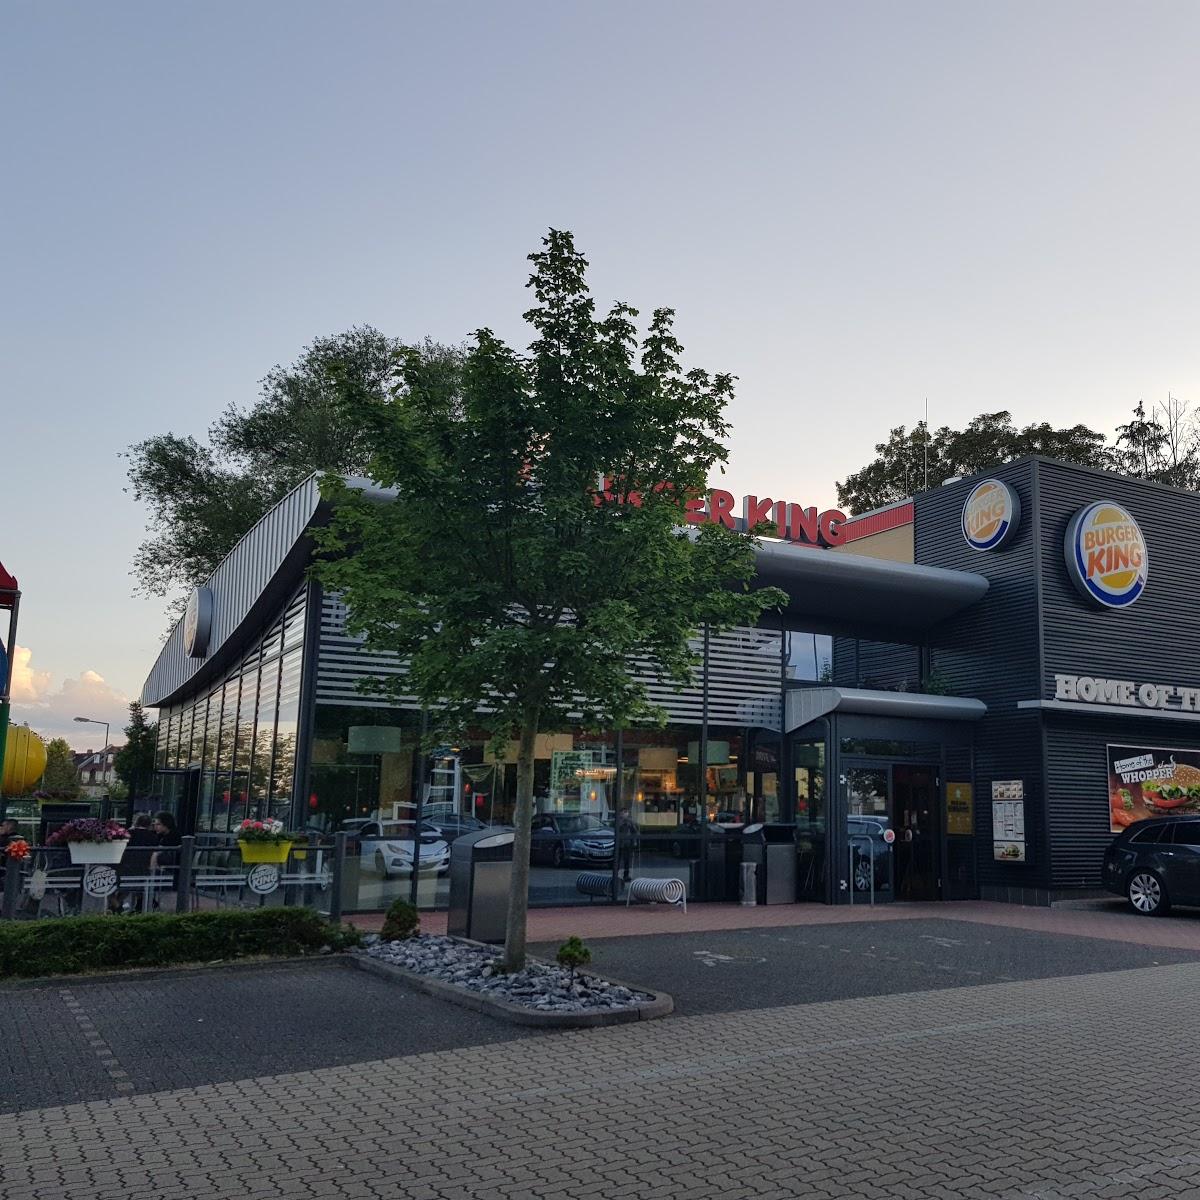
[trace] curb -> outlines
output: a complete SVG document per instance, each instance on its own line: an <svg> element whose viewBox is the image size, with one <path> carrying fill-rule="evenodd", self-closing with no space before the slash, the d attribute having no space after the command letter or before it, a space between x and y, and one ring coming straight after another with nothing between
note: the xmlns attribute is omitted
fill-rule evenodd
<svg viewBox="0 0 1200 1200"><path fill-rule="evenodd" d="M426 976L396 965L371 957L361 951L349 951L348 961L360 969L458 1006L480 1012L512 1024L544 1028L592 1028L660 1018L670 1015L675 1007L670 995L599 976L607 982L650 993L652 1000L624 1009L577 1012L543 1012Z"/></svg>

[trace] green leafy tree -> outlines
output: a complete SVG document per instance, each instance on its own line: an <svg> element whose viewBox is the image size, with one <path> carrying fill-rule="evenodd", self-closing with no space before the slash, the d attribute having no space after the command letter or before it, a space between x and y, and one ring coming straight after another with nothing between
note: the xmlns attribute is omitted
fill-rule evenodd
<svg viewBox="0 0 1200 1200"><path fill-rule="evenodd" d="M46 746L47 762L43 775L40 790L55 799L71 799L79 796L80 788L72 751L68 743L64 738L59 737L49 740Z"/></svg>
<svg viewBox="0 0 1200 1200"><path fill-rule="evenodd" d="M231 404L211 426L207 443L173 433L153 436L134 445L128 450L128 489L148 510L147 535L134 555L133 572L139 592L172 599L171 610L177 617L187 590L206 579L238 540L285 494L315 470L358 475L370 459L366 430L353 418L365 402L382 402L387 395L402 343L366 325L337 335L315 339L291 366L275 366L261 382L259 399L247 410ZM462 352L426 341L414 351L453 386Z"/></svg>
<svg viewBox="0 0 1200 1200"><path fill-rule="evenodd" d="M670 310L657 309L640 344L631 307L619 302L598 320L586 282L586 263L569 233L552 230L532 260L535 306L525 314L536 335L527 355L515 353L486 328L478 332L464 359L460 387L450 391L426 355L404 351L397 384L388 403L364 395L355 404L355 419L369 427L373 455L365 474L393 494L380 500L332 479L325 486L336 507L331 524L317 536L325 557L313 568L325 586L344 595L353 627L374 647L392 650L408 660L407 678L377 680L379 691L414 694L430 709L432 727L444 732L482 723L518 746L514 865L503 963L511 971L524 965L535 736L578 726L618 728L663 717L649 702L630 665L636 655L653 661L664 678L681 684L691 677L695 657L688 640L705 621L717 629L750 623L786 598L775 589L752 590L754 541L713 524L685 531L685 500L704 491L710 470L726 459L724 408L732 390L732 376L682 368Z"/></svg>
<svg viewBox="0 0 1200 1200"><path fill-rule="evenodd" d="M980 414L959 431L945 426L930 432L922 421L910 431L902 426L892 429L887 441L875 445L875 459L837 485L839 504L855 514L901 500L929 487L936 487L950 477L976 474L1020 456L1038 454L1083 465L1106 468L1114 467L1113 453L1102 434L1080 425L1059 429L1043 421L1018 429L1007 411Z"/></svg>
<svg viewBox="0 0 1200 1200"><path fill-rule="evenodd" d="M154 772L157 728L157 723L148 721L141 703L135 700L129 704L129 723L125 726L126 742L114 755L114 768L119 779L130 792L136 793L138 789L146 791Z"/></svg>

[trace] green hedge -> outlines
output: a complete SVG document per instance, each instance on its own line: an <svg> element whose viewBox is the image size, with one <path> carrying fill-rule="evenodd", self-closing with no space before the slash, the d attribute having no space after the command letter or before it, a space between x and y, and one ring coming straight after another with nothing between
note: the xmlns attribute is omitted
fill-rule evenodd
<svg viewBox="0 0 1200 1200"><path fill-rule="evenodd" d="M0 977L29 977L128 967L142 967L266 955L289 956L357 945L360 936L354 928L333 926L310 908L284 907L241 911L200 912L176 915L162 914L52 918L29 921L0 921Z"/></svg>

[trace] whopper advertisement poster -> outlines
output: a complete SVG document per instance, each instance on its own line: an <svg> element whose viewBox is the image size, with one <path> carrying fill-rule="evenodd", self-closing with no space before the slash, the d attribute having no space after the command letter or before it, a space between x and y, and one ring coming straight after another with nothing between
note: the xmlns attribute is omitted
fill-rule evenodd
<svg viewBox="0 0 1200 1200"><path fill-rule="evenodd" d="M1168 748L1109 745L1107 749L1109 776L1110 830L1118 832L1137 821L1151 817L1200 812L1200 751Z"/></svg>

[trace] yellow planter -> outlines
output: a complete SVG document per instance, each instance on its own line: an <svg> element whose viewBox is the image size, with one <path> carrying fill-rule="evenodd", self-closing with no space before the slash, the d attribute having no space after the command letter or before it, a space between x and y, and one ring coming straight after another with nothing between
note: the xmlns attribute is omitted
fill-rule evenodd
<svg viewBox="0 0 1200 1200"><path fill-rule="evenodd" d="M250 842L238 840L242 863L259 863L282 864L287 861L292 844L288 841L278 843L258 842Z"/></svg>

